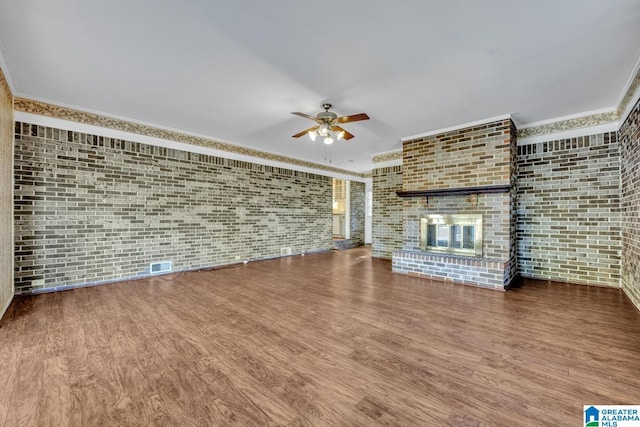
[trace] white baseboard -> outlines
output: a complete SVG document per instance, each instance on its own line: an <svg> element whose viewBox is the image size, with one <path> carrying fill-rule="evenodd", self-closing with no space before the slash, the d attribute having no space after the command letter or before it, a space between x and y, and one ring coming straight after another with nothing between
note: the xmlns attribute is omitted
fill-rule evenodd
<svg viewBox="0 0 640 427"><path fill-rule="evenodd" d="M14 295L13 292L12 293L5 305L0 312L0 320L1 320L6 312L10 305L13 300Z"/></svg>

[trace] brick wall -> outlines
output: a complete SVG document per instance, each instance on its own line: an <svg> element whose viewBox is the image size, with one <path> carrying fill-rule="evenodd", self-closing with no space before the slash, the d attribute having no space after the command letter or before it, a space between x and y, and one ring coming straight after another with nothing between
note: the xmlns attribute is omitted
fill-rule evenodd
<svg viewBox="0 0 640 427"><path fill-rule="evenodd" d="M505 283L512 283L519 274L519 264L517 248L517 217L518 181L518 171L517 130L514 123L510 120L510 134L511 138L510 145L509 170L511 189L509 193L509 203L510 217L509 230L510 248L508 254L509 264L505 266Z"/></svg>
<svg viewBox="0 0 640 427"><path fill-rule="evenodd" d="M558 280L578 283L619 286L621 245L620 238L620 155L616 132L604 134L524 145L518 146L518 257L520 274L525 277Z"/></svg>
<svg viewBox="0 0 640 427"><path fill-rule="evenodd" d="M350 225L350 240L354 246L359 246L365 244L365 196L365 183L363 182L350 181Z"/></svg>
<svg viewBox="0 0 640 427"><path fill-rule="evenodd" d="M517 273L515 220L516 210L516 129L510 118L403 142L402 186L405 191L446 189L500 185L511 185L513 190L502 193L467 196L435 196L406 199L403 203L403 230L402 249L393 252L393 270L396 272L471 284L485 287L501 289L510 284ZM420 253L420 218L430 214L483 214L483 259L470 259L458 256ZM461 273L466 268L466 274Z"/></svg>
<svg viewBox="0 0 640 427"><path fill-rule="evenodd" d="M13 99L12 94L0 68L0 319L4 313L13 296L13 204L12 200L13 182L12 168L13 158Z"/></svg>
<svg viewBox="0 0 640 427"><path fill-rule="evenodd" d="M402 245L402 225L403 209L401 199L396 195L396 191L402 190L402 166L393 166L389 167L373 168L372 174L372 257L390 259L394 250L399 249Z"/></svg>
<svg viewBox="0 0 640 427"><path fill-rule="evenodd" d="M441 189L510 184L510 165L512 152L511 141L513 124L507 119L435 135L404 142L403 147L403 187L404 191L431 189Z"/></svg>
<svg viewBox="0 0 640 427"><path fill-rule="evenodd" d="M147 145L20 123L16 123L15 158L15 291L22 292L113 280L149 274L149 262L171 260L175 270L232 263L240 260L279 256L281 247L291 247L293 253L316 250L328 250L331 246L331 211L332 183L328 177Z"/></svg>
<svg viewBox="0 0 640 427"><path fill-rule="evenodd" d="M621 181L622 185L621 194L622 215L621 268L621 284L626 293L640 311L640 101L638 101L630 114L622 125L619 132L621 148Z"/></svg>

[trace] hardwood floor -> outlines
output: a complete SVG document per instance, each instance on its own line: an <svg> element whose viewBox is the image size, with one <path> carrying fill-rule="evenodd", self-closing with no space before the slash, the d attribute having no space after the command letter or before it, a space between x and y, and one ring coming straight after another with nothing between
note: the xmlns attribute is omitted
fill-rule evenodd
<svg viewBox="0 0 640 427"><path fill-rule="evenodd" d="M0 324L0 425L21 426L174 425L178 426L243 425L441 425L472 426L581 425L583 404L640 404L640 315L619 290L527 280L523 287L505 293L406 277L390 273L390 262L370 258L368 249L361 249L285 258L211 271L192 272L16 299Z"/></svg>

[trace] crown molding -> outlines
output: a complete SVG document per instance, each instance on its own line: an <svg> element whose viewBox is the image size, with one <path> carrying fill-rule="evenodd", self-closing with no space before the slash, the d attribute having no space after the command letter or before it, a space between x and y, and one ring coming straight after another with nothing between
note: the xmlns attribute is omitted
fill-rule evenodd
<svg viewBox="0 0 640 427"><path fill-rule="evenodd" d="M25 121L39 125L57 127L74 131L94 134L184 150L271 166L319 174L348 180L363 181L365 174L315 163L219 141L202 136L123 119L93 112L89 112L37 100L17 96L14 100L15 121Z"/></svg>
<svg viewBox="0 0 640 427"><path fill-rule="evenodd" d="M620 120L620 124L624 122L640 98L640 56L635 67L636 72L633 78L629 78L629 83L626 91L619 104L618 111Z"/></svg>
<svg viewBox="0 0 640 427"><path fill-rule="evenodd" d="M394 166L401 166L403 163L403 152L402 148L397 150L389 151L377 153L372 155L373 168L376 169Z"/></svg>
<svg viewBox="0 0 640 427"><path fill-rule="evenodd" d="M536 128L560 122L570 122L573 120L580 119L585 117L596 116L609 113L616 112L616 109L612 107L608 108L604 108L595 110L585 111L578 113L562 116L556 117L549 119L526 123L519 126L519 130L523 130L532 128Z"/></svg>
<svg viewBox="0 0 640 427"><path fill-rule="evenodd" d="M2 91L6 91L12 101L14 99L13 94L13 92L9 83L5 76L3 71L1 67L0 69L0 88L1 88L5 89Z"/></svg>
<svg viewBox="0 0 640 427"><path fill-rule="evenodd" d="M7 66L2 55L2 53L0 50L0 84L6 87L11 94L15 96L16 92Z"/></svg>
<svg viewBox="0 0 640 427"><path fill-rule="evenodd" d="M377 169L396 166L402 166L403 164L403 160L401 159L394 159L396 160L392 160L376 163L373 165L373 169Z"/></svg>
<svg viewBox="0 0 640 427"><path fill-rule="evenodd" d="M604 109L562 117L551 120L536 122L524 125L517 131L517 138L522 139L540 136L558 134L579 129L585 129L597 127L602 125L617 124L619 119L618 112L614 109Z"/></svg>
<svg viewBox="0 0 640 427"><path fill-rule="evenodd" d="M634 104L632 101L637 93L640 86L640 52L637 58L626 81L617 103L617 109L619 113L622 113L629 108L630 104Z"/></svg>

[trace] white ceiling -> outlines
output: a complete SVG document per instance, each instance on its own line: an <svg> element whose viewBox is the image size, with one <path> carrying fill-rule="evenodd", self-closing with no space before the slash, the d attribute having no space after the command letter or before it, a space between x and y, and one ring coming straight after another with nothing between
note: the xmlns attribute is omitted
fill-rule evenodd
<svg viewBox="0 0 640 427"><path fill-rule="evenodd" d="M323 143L290 137L314 123L289 113L299 111L315 115L324 101L330 101L339 115L367 112L371 120L343 125L357 138L332 144L329 154L334 166L356 171L371 170L371 154L401 148L401 137L511 113L518 125L617 106L640 52L640 0L430 0L331 0L317 1L295 0L109 0L0 0L0 52L17 95L171 128L322 164L328 159Z"/></svg>

